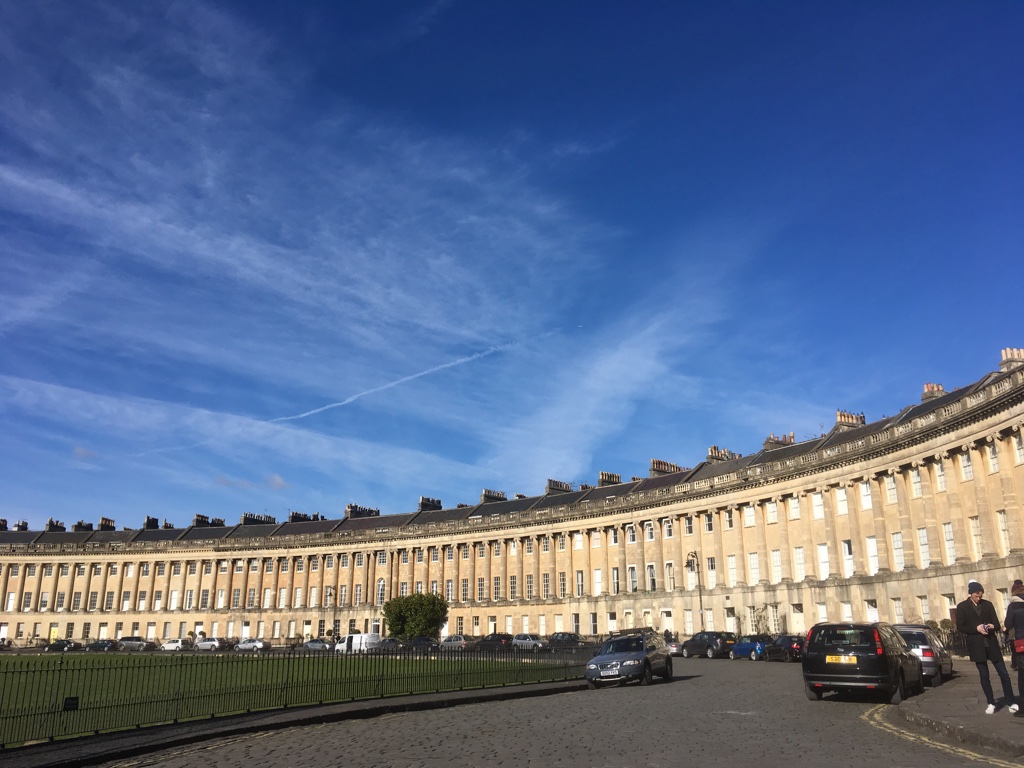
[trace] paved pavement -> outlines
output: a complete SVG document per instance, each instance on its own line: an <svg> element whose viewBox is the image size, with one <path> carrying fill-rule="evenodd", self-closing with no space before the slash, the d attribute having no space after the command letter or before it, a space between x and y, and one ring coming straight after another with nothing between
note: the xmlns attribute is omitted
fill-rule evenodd
<svg viewBox="0 0 1024 768"><path fill-rule="evenodd" d="M999 708L993 715L985 715L986 702L981 688L976 665L965 659L956 659L954 666L956 676L936 689L927 688L923 695L911 697L897 708L896 715L901 721L915 728L933 731L946 735L966 745L989 749L1024 763L1024 696L1018 695L1021 711L1011 716L1002 700L1002 688L997 676L990 670ZM1017 673L1008 666L1015 694L1017 690Z"/></svg>
<svg viewBox="0 0 1024 768"><path fill-rule="evenodd" d="M122 759L212 739L303 725L312 725L412 711L445 708L462 704L531 696L545 696L585 688L581 681L514 686L480 690L395 698L270 712L263 714L229 717L29 746L0 752L0 763L6 768L74 768ZM1004 706L993 715L987 715L976 668L965 660L957 660L955 677L941 686L909 699L898 707L895 714L901 726L914 731L936 732L966 745L991 751L1024 764L1024 709L1015 717ZM1017 673L1012 673L1015 691Z"/></svg>

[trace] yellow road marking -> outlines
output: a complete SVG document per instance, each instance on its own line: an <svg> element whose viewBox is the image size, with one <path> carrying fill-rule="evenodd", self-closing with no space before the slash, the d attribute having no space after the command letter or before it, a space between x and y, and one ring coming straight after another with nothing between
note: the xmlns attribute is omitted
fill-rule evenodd
<svg viewBox="0 0 1024 768"><path fill-rule="evenodd" d="M965 759L1001 768L1019 768L1021 764L982 754L963 747L955 746L936 741L924 735L913 733L893 725L885 721L883 713L889 710L889 705L877 705L861 715L861 719L874 727L912 742L928 746Z"/></svg>

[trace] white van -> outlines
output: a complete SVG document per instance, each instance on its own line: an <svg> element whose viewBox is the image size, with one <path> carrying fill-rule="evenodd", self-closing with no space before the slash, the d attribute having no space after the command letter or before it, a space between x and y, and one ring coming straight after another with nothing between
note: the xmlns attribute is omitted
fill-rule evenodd
<svg viewBox="0 0 1024 768"><path fill-rule="evenodd" d="M381 638L379 633L365 633L342 636L338 638L335 648L336 653L348 654L363 653L376 651L379 647Z"/></svg>

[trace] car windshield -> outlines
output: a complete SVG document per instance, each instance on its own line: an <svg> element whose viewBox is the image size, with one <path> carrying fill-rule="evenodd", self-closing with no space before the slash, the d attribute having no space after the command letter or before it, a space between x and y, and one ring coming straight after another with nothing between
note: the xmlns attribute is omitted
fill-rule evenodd
<svg viewBox="0 0 1024 768"><path fill-rule="evenodd" d="M602 650L602 654L644 652L643 640L639 637L631 637L629 638L620 638L608 641Z"/></svg>

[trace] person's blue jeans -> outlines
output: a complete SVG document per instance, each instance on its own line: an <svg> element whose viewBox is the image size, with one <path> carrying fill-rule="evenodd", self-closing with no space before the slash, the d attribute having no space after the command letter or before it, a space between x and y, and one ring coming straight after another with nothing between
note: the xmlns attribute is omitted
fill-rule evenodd
<svg viewBox="0 0 1024 768"><path fill-rule="evenodd" d="M992 663L1001 681L1004 695L1007 705L1015 703L1011 680L1003 660L992 661ZM988 666L988 662L975 662L980 675L980 682L988 704L995 705L994 693L992 688Z"/></svg>

